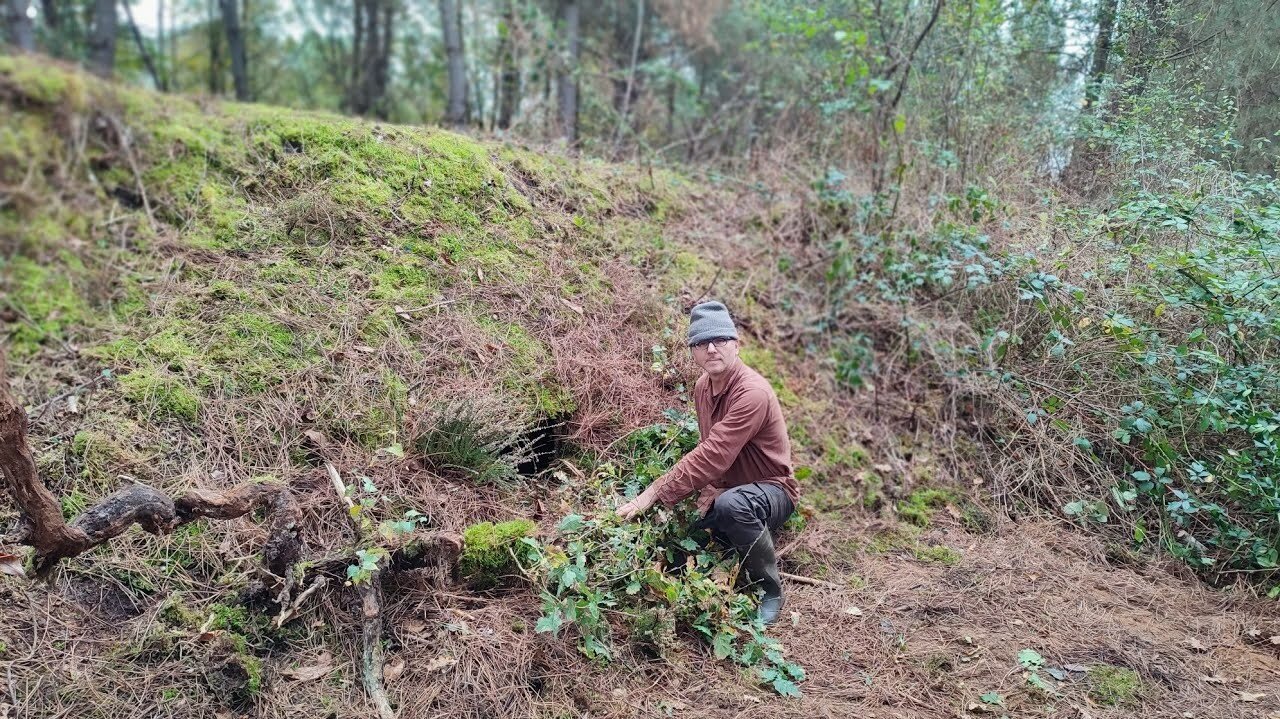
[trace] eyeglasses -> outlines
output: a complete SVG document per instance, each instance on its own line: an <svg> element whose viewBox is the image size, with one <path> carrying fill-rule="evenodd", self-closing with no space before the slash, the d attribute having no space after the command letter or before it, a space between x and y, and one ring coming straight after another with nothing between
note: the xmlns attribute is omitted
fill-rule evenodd
<svg viewBox="0 0 1280 719"><path fill-rule="evenodd" d="M729 343L735 341L733 338L714 338L690 345L695 350L705 351L710 347L714 346L718 349L725 347Z"/></svg>

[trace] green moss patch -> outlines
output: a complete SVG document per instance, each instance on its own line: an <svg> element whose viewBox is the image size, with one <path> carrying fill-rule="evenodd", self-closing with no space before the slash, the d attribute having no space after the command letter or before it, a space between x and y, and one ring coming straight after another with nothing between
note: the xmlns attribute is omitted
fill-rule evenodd
<svg viewBox="0 0 1280 719"><path fill-rule="evenodd" d="M745 346L740 349L739 356L745 363L769 381L781 404L788 407L796 407L801 403L798 395L786 385L784 378L778 367L774 354L770 350L756 346Z"/></svg>
<svg viewBox="0 0 1280 719"><path fill-rule="evenodd" d="M484 522L470 526L465 531L463 537L464 548L459 564L460 571L478 587L485 588L496 586L516 568L516 559L526 557L527 549L520 540L533 534L536 527L532 520L520 519L500 523Z"/></svg>
<svg viewBox="0 0 1280 719"><path fill-rule="evenodd" d="M940 564L951 566L958 564L962 557L958 551L944 545L932 545L916 544L911 548L912 554L918 561Z"/></svg>
<svg viewBox="0 0 1280 719"><path fill-rule="evenodd" d="M1099 703L1108 706L1116 706L1131 707L1136 705L1142 689L1141 681L1139 675L1131 669L1107 665L1097 665L1089 668L1087 675L1090 696Z"/></svg>
<svg viewBox="0 0 1280 719"><path fill-rule="evenodd" d="M163 372L150 368L142 368L120 377L120 386L126 398L155 411L160 414L194 422L200 410L201 404L200 396L180 380Z"/></svg>
<svg viewBox="0 0 1280 719"><path fill-rule="evenodd" d="M23 257L17 257L8 262L0 258L0 275L11 289L0 302L9 305L19 313L20 319L12 327L11 338L14 354L21 356L31 354L46 342L66 339L68 332L81 328L86 322L89 306L73 285L73 278L83 273L83 267L79 259L67 252L61 255L61 266L43 264Z"/></svg>
<svg viewBox="0 0 1280 719"><path fill-rule="evenodd" d="M899 502L897 507L899 515L903 520L920 527L927 527L931 522L933 513L949 504L958 504L962 499L955 491L933 488L922 488L916 490L903 501Z"/></svg>

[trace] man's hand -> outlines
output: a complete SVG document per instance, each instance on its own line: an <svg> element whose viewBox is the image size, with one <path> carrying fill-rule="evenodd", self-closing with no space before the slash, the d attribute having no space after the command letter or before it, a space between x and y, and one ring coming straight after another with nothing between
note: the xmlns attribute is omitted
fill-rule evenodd
<svg viewBox="0 0 1280 719"><path fill-rule="evenodd" d="M620 518L626 521L631 519L647 510L655 504L657 500L657 495L654 485L649 485L651 486L634 499L619 507L616 511Z"/></svg>

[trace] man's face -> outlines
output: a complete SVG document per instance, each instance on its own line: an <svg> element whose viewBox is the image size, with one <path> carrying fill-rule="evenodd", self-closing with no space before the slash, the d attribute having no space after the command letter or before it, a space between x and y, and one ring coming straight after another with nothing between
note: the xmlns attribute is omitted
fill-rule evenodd
<svg viewBox="0 0 1280 719"><path fill-rule="evenodd" d="M719 375L734 366L738 358L738 341L730 339L715 339L709 341L693 345L691 349L694 361L703 371L712 376Z"/></svg>

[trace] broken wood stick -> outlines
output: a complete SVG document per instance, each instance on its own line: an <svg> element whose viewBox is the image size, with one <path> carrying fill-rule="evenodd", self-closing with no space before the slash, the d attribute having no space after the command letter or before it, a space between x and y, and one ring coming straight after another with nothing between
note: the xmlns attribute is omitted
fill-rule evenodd
<svg viewBox="0 0 1280 719"><path fill-rule="evenodd" d="M381 569L373 569L366 578L358 583L362 612L362 658L361 665L362 683L367 694L377 710L380 719L396 719L396 711L391 707L384 685L384 654L382 648L382 632ZM348 513L358 546L365 542L365 533L360 519L351 511L355 506L337 469L331 462L325 459L324 465L335 492L348 509Z"/></svg>
<svg viewBox="0 0 1280 719"><path fill-rule="evenodd" d="M827 588L838 589L842 589L841 585L800 575L793 574L785 572L779 572L781 577L798 583Z"/></svg>

